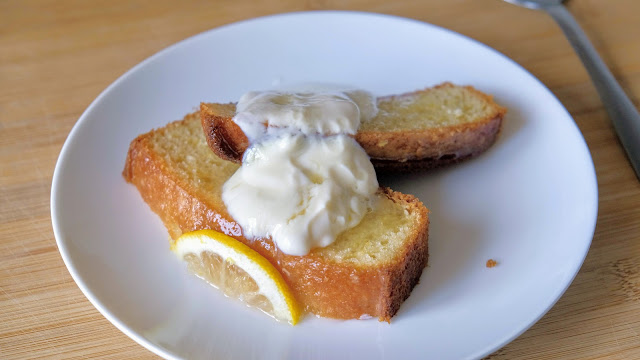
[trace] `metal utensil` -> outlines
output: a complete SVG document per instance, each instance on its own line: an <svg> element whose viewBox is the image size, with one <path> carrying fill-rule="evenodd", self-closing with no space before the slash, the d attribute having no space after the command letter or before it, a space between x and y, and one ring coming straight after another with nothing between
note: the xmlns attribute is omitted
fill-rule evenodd
<svg viewBox="0 0 640 360"><path fill-rule="evenodd" d="M638 178L640 181L640 115L632 102L618 83L569 11L563 5L564 0L504 0L510 3L526 7L545 11L557 22L583 63L591 78L610 117L619 139Z"/></svg>

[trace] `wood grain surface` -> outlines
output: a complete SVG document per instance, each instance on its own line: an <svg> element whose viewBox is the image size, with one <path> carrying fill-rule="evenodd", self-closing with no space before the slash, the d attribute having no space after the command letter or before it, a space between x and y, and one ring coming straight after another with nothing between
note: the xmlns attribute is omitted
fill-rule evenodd
<svg viewBox="0 0 640 360"><path fill-rule="evenodd" d="M60 257L52 231L49 204L51 180L57 156L70 129L91 101L120 75L150 55L182 39L220 25L267 14L314 9L349 9L400 15L443 26L476 39L513 58L548 86L573 116L586 139L595 163L599 186L599 216L593 244L581 270L564 296L537 324L488 359L640 359L640 187L615 136L609 120L584 68L554 22L547 15L494 0L351 0L345 1L323 0L296 1L288 0L253 2L241 0L201 1L1 1L0 8L0 359L79 358L157 358L111 325L86 299L71 278ZM572 0L568 6L637 107L640 99L640 0Z"/></svg>

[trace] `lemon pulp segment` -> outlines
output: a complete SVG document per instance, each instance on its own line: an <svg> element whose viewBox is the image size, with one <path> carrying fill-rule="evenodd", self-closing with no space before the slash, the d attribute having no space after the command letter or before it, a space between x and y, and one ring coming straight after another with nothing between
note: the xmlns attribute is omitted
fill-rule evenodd
<svg viewBox="0 0 640 360"><path fill-rule="evenodd" d="M265 258L255 251L239 241L219 232L211 230L198 230L181 235L172 245L172 251L181 259L186 262L189 270L224 292L227 296L239 299L251 306L259 309L279 320L287 321L294 326L299 320L301 311L290 289L277 269Z"/></svg>

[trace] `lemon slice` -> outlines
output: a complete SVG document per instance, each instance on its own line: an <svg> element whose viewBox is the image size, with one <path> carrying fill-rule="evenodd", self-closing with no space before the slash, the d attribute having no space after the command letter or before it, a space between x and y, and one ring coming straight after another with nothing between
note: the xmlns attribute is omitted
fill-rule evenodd
<svg viewBox="0 0 640 360"><path fill-rule="evenodd" d="M250 306L258 308L278 320L286 321L293 325L297 323L301 314L300 308L285 281L276 268L265 258L255 251L239 241L221 233L211 230L200 230L183 234L172 245L172 251L181 259L187 263L189 270L205 280L215 287L221 289L227 296L241 300Z"/></svg>

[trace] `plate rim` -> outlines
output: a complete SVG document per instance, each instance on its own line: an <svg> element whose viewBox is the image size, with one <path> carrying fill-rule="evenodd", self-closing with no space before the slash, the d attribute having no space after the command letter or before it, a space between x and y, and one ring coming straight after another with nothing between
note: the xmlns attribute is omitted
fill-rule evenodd
<svg viewBox="0 0 640 360"><path fill-rule="evenodd" d="M88 121L89 115L98 104L120 84L140 69L172 52L214 32L235 27L240 27L247 23L265 21L265 20L300 16L331 16L335 15L344 16L379 17L399 22L407 22L444 32L451 36L462 38L502 58L530 76L555 99L570 120L570 126L577 132L580 146L586 151L591 176L588 180L593 182L594 216L590 229L587 233L591 234L581 250L581 261L577 262L570 280L553 296L554 300L526 326L513 334L477 350L478 357L484 357L507 345L528 330L549 312L572 284L583 265L595 235L599 208L599 197L597 176L590 150L583 135L572 116L552 91L534 75L521 65L499 51L471 37L446 28L416 19L395 15L363 11L339 10L316 10L314 11L297 11L280 13L244 19L211 28L169 45L136 64L108 85L90 104L82 113L69 132L60 151L53 171L50 200L50 212L53 231L57 246L66 267L74 281L88 300L105 318L126 335L156 355L171 359L180 359L181 357L156 345L131 329L109 311L89 288L77 270L62 237L58 215L59 210L58 199L61 195L61 174L72 142L83 123Z"/></svg>

